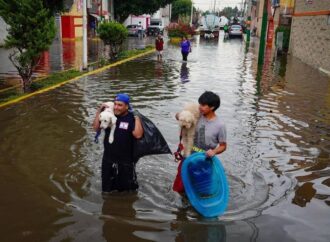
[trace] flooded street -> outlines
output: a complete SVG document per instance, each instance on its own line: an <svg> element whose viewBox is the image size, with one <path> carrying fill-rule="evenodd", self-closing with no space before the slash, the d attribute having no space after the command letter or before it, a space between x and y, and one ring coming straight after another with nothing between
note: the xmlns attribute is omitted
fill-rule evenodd
<svg viewBox="0 0 330 242"><path fill-rule="evenodd" d="M68 40L62 41L55 39L49 49L49 51L44 52L41 56L39 63L36 67L33 74L33 78L44 76L55 72L67 70L73 68L79 70L82 66L83 48L83 44L82 40ZM0 58L2 62L0 66L0 91L4 88L19 84L20 80L17 70L10 61L8 57L12 51L0 47ZM104 49L103 42L99 39L88 39L88 62L91 63L95 62L102 57ZM126 50L145 47L147 45L153 44L152 39L148 38L145 38L141 40L137 38L128 38L123 45L123 49Z"/></svg>
<svg viewBox="0 0 330 242"><path fill-rule="evenodd" d="M328 77L293 58L269 64L270 70L258 83L255 78L256 58L252 51L246 53L244 42L238 39L228 41L208 42L197 39L193 44L192 52L188 57L188 63L182 63L180 50L177 46L169 45L165 48L163 62L157 62L157 57L152 55L130 62L37 96L0 110L0 187L1 241L190 241L212 242L217 241L329 241L330 211L330 85ZM174 116L186 102L195 102L206 89L220 94L221 105L217 113L227 125L227 151L219 156L227 173L230 190L229 206L224 216L212 219L202 218L171 189L176 173L177 165L171 155L148 156L138 162L137 169L140 188L137 193L118 195L103 199L101 195L101 163L103 144L93 142L95 134L91 126L97 107L103 102L113 99L117 92L126 92L131 96L133 107L154 121L166 139L172 151L176 149L179 138L179 131Z"/></svg>

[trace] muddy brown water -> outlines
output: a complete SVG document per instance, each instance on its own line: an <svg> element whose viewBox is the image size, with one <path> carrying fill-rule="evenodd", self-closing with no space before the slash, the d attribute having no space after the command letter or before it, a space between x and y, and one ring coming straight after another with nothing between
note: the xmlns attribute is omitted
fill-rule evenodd
<svg viewBox="0 0 330 242"><path fill-rule="evenodd" d="M186 63L182 63L179 50L176 46L168 46L165 51L163 61L157 63L156 56L152 55L130 62L96 75L91 76L0 110L0 187L1 241L211 241L329 241L330 209L330 173L329 162L330 140L330 95L329 78L295 59L289 57L284 64L278 60L270 64L270 70L258 84L255 78L255 56L252 51L246 53L244 45L240 40L235 39L225 42L214 42L196 41ZM113 195L105 199L101 196L100 166L103 146L93 142L94 134L91 125L97 107L101 102L111 100L117 92L125 92L131 95L133 106L155 122L174 151L178 141L178 127L173 116L185 102L196 101L203 90L211 90L221 95L221 106L217 113L226 123L228 136L228 150L219 156L227 172L230 189L230 201L226 213L218 218L206 219L197 214L194 209L170 189L176 173L176 164L170 155L149 156L140 160L137 169L140 188L137 193Z"/></svg>

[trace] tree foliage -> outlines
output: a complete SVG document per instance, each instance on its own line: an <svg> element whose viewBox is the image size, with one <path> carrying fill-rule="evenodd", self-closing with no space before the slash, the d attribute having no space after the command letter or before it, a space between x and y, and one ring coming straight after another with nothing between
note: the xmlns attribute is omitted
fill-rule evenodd
<svg viewBox="0 0 330 242"><path fill-rule="evenodd" d="M172 20L178 20L180 16L190 16L191 12L192 2L191 0L175 0L172 5Z"/></svg>
<svg viewBox="0 0 330 242"><path fill-rule="evenodd" d="M115 16L118 21L121 22L125 21L125 20L130 14L137 15L148 14L152 14L156 12L159 8L164 7L168 4L172 3L175 0L114 0Z"/></svg>
<svg viewBox="0 0 330 242"><path fill-rule="evenodd" d="M64 0L43 0L43 3L44 7L49 9L51 14L53 15L57 13L63 12L65 8L64 5Z"/></svg>
<svg viewBox="0 0 330 242"><path fill-rule="evenodd" d="M22 79L22 85L25 91L29 90L34 67L39 63L41 53L47 50L51 44L55 36L56 31L54 18L51 15L50 11L43 6L43 0L0 0L0 15L9 26L8 30L8 34L5 40L5 47L12 50L9 56L9 58L18 71L18 72Z"/></svg>
<svg viewBox="0 0 330 242"><path fill-rule="evenodd" d="M123 42L127 37L128 35L128 31L125 27L125 26L117 22L113 21L109 22L104 22L100 24L99 25L97 31L101 40L103 40L103 41L105 45L110 45L110 52L111 50L110 56L111 58L115 58L118 53L121 46Z"/></svg>
<svg viewBox="0 0 330 242"><path fill-rule="evenodd" d="M241 15L241 13L237 7L236 5L234 8L230 7L226 7L219 12L219 15L224 16L228 17L226 18L236 17Z"/></svg>
<svg viewBox="0 0 330 242"><path fill-rule="evenodd" d="M170 37L181 37L179 38L185 37L189 37L189 35L191 35L195 34L195 30L193 26L191 26L188 24L181 22L177 23L171 23L167 28L169 38Z"/></svg>

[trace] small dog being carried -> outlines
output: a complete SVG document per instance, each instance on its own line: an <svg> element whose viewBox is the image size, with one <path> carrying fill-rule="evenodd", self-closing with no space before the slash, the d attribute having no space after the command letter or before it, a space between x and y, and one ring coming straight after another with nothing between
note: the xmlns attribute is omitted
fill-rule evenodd
<svg viewBox="0 0 330 242"><path fill-rule="evenodd" d="M182 111L177 114L177 119L179 123L179 125L181 129L182 141L183 145L184 157L186 157L190 155L193 147L193 145L195 134L196 126L200 116L199 105L198 103L186 103Z"/></svg>
<svg viewBox="0 0 330 242"><path fill-rule="evenodd" d="M111 129L109 137L109 142L110 144L113 143L114 139L114 134L116 126L117 117L114 114L114 103L112 102L106 102L107 108L106 108L100 113L99 118L100 124L100 128L105 130L105 129L109 128Z"/></svg>

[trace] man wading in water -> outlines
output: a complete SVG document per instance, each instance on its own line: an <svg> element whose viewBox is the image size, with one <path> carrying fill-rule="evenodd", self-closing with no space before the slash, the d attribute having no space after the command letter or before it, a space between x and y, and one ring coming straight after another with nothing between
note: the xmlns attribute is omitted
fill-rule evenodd
<svg viewBox="0 0 330 242"><path fill-rule="evenodd" d="M130 99L127 94L119 94L115 97L114 104L114 113L117 117L116 128L114 134L114 141L110 145L109 140L110 128L105 130L104 145L104 152L102 162L102 189L103 195L113 191L134 191L138 189L138 185L136 177L135 164L133 156L133 147L135 139L140 139L144 133L140 118L133 115L133 113L128 111ZM95 131L99 131L100 128L99 115L102 110L107 107L106 104L102 104L98 110L93 123L93 127Z"/></svg>

